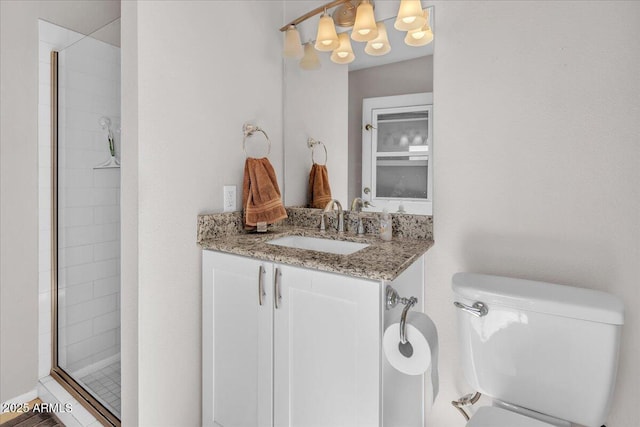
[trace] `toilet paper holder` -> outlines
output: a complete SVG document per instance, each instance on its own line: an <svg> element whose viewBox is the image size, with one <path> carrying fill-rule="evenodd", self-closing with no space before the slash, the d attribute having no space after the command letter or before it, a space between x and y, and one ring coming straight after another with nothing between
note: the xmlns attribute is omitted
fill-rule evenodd
<svg viewBox="0 0 640 427"><path fill-rule="evenodd" d="M408 343L408 340L406 338L406 318L409 310L418 302L417 298L412 296L409 298L401 297L396 290L389 285L386 285L386 292L385 307L387 311L393 308L399 303L406 305L403 309L400 322L400 344L404 345Z"/></svg>

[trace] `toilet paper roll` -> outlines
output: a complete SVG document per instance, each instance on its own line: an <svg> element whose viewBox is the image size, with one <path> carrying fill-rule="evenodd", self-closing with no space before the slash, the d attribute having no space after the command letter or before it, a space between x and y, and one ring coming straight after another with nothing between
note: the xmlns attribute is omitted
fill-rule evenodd
<svg viewBox="0 0 640 427"><path fill-rule="evenodd" d="M417 312L409 312L407 316L406 329L406 336L413 349L412 356L406 357L400 350L400 322L392 323L385 331L383 337L383 346L385 355L390 364L397 370L408 375L420 375L430 370L431 397L435 399L439 386L437 366L438 352L438 342L437 331L434 323L426 314Z"/></svg>

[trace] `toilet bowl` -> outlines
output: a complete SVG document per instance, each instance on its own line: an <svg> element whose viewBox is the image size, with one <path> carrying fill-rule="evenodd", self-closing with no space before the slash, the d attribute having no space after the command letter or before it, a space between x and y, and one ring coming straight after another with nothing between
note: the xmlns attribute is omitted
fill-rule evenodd
<svg viewBox="0 0 640 427"><path fill-rule="evenodd" d="M623 305L620 299L610 294L587 289L519 279L468 273L458 273L453 276L452 287L455 298L459 345L464 376L473 389L493 399L494 406L478 408L466 427L569 427L571 423L592 427L599 427L605 424L613 397L623 316Z"/></svg>

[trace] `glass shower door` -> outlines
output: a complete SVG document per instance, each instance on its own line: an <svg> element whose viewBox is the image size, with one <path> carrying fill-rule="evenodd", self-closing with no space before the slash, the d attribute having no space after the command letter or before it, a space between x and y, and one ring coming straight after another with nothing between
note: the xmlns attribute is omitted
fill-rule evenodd
<svg viewBox="0 0 640 427"><path fill-rule="evenodd" d="M57 53L57 127L54 138L54 209L57 221L54 240L54 268L56 289L54 301L54 343L52 375L66 387L73 390L92 406L89 410L109 424L118 425L121 411L120 386L120 69L119 24L118 20L83 38Z"/></svg>

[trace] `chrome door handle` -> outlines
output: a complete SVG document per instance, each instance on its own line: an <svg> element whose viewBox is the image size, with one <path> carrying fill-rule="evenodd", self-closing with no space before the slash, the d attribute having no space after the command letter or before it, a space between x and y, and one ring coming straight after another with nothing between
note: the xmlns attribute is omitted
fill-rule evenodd
<svg viewBox="0 0 640 427"><path fill-rule="evenodd" d="M279 309L281 304L282 297L280 289L280 281L282 273L281 272L280 268L276 268L274 276L274 303L275 309Z"/></svg>
<svg viewBox="0 0 640 427"><path fill-rule="evenodd" d="M264 301L264 297L266 296L266 293L264 289L264 276L266 272L263 266L261 264L259 267L258 288L258 295L259 305L262 306Z"/></svg>
<svg viewBox="0 0 640 427"><path fill-rule="evenodd" d="M466 305L457 301L453 304L458 308L477 317L482 317L488 315L488 308L485 303L480 302L476 302L471 306Z"/></svg>

